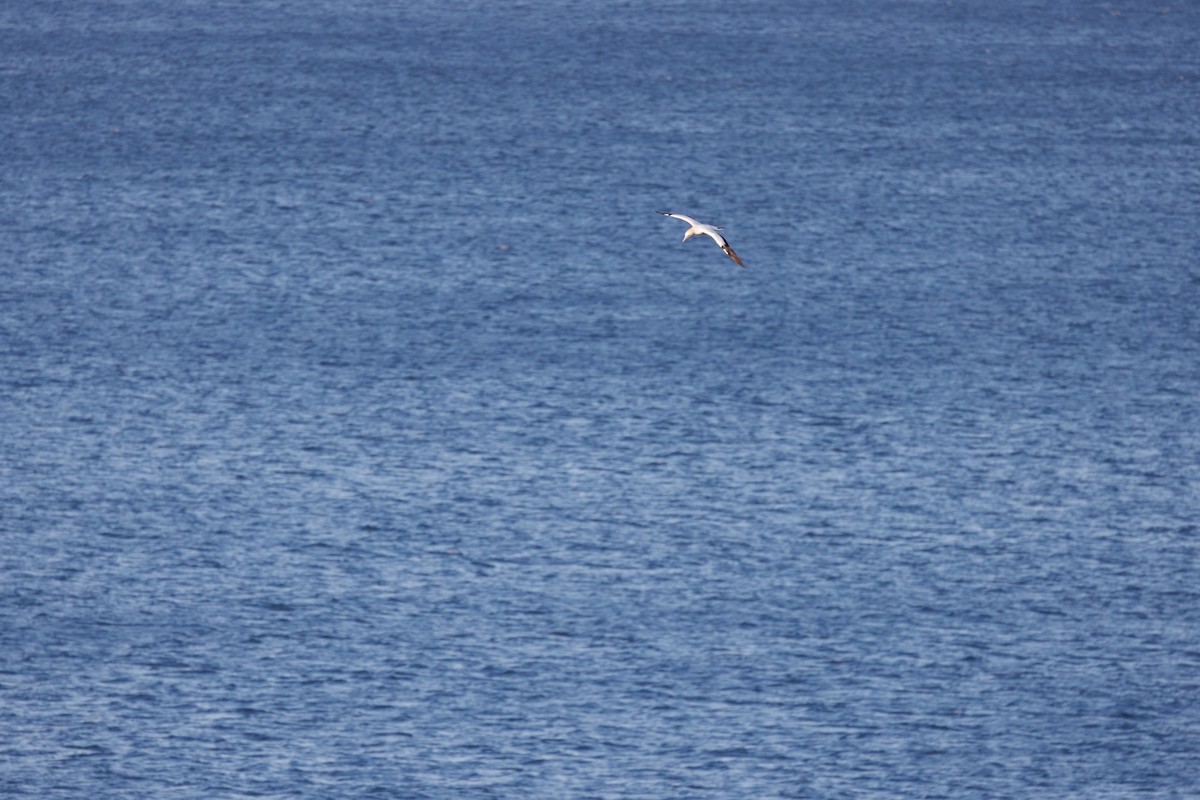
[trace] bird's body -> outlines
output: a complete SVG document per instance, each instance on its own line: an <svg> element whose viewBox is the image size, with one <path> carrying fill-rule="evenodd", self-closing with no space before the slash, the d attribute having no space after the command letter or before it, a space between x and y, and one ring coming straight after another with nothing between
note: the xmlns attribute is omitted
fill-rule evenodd
<svg viewBox="0 0 1200 800"><path fill-rule="evenodd" d="M691 217L684 215L658 211L657 213L687 222L690 226L684 235L683 239L685 243L689 237L696 235L707 235L712 238L721 249L736 263L741 267L745 268L744 264L730 246L726 240L718 231L723 229L719 226L714 226L700 223Z"/></svg>

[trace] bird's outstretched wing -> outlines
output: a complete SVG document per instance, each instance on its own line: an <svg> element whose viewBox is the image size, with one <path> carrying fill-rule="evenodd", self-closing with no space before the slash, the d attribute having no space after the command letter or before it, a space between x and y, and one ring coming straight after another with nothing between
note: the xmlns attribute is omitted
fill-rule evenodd
<svg viewBox="0 0 1200 800"><path fill-rule="evenodd" d="M711 237L722 250L736 263L741 267L745 268L744 264L730 246L725 238L714 230L711 226L702 226L702 232Z"/></svg>
<svg viewBox="0 0 1200 800"><path fill-rule="evenodd" d="M670 217L676 218L686 222L691 226L695 226L699 224L696 220L688 216L684 215L661 211L657 211L656 213Z"/></svg>

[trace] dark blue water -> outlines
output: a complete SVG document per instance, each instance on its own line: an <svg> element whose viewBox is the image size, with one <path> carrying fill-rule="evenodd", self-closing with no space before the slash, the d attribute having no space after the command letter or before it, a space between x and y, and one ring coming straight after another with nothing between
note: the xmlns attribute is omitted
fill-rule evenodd
<svg viewBox="0 0 1200 800"><path fill-rule="evenodd" d="M868 2L212 2L38 2L0 8L0 796L15 798L1186 798L1200 794L1200 14L1194 3ZM721 225L748 268L739 269L706 239L679 243L685 227L658 208Z"/></svg>

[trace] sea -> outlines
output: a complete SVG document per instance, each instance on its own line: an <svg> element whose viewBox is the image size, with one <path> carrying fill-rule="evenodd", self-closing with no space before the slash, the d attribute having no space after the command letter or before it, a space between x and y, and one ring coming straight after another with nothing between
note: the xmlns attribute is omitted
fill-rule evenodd
<svg viewBox="0 0 1200 800"><path fill-rule="evenodd" d="M809 800L908 798L1200 798L1200 4L1170 0L33 0L0 4L0 795L6 799ZM658 210L721 226L745 269L683 224Z"/></svg>

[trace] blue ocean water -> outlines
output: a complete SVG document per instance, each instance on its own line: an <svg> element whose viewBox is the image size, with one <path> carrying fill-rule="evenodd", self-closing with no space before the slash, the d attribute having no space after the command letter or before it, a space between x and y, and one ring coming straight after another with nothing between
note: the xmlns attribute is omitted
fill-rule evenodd
<svg viewBox="0 0 1200 800"><path fill-rule="evenodd" d="M0 794L10 798L1186 798L1200 793L1200 7L1187 3L924 0L856 2L476 2L41 0L0 9ZM679 243L685 227L659 208L724 226L744 271L705 239Z"/></svg>

